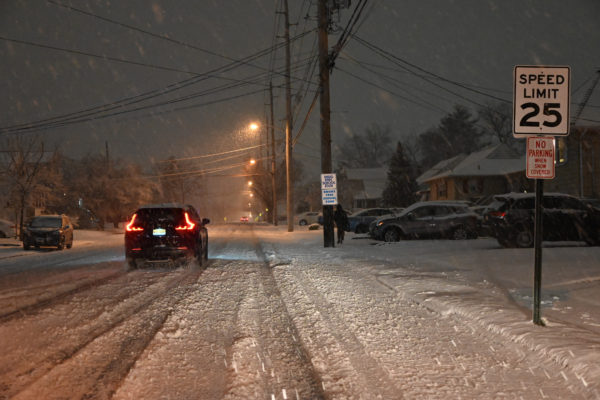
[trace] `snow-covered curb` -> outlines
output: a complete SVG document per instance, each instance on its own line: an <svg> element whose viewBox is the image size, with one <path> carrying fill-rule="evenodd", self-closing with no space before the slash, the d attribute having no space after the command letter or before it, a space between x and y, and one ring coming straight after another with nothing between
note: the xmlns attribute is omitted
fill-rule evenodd
<svg viewBox="0 0 600 400"><path fill-rule="evenodd" d="M600 340L595 333L574 327L551 321L545 320L546 327L535 326L531 320L518 309L505 307L498 303L497 299L480 291L476 297L466 299L458 295L431 292L431 283L423 282L421 287L415 290L417 283L413 282L408 285L404 284L399 280L392 280L383 276L379 276L380 281L388 286L431 310L444 315L451 314L471 325L476 324L490 332L497 334L513 342L521 344L565 367L569 368L587 389L592 391L596 398L600 398L600 365L596 362L597 356L591 353L600 351ZM448 293L458 293L465 288L457 286L455 292L448 287L449 283L444 280L443 284Z"/></svg>

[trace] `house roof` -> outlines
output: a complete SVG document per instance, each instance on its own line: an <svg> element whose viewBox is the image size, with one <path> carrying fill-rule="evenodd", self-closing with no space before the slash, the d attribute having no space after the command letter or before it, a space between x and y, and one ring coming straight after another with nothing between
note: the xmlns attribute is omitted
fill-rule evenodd
<svg viewBox="0 0 600 400"><path fill-rule="evenodd" d="M483 176L492 176L505 175L525 171L525 155L520 155L505 144L500 144L466 155L462 154L458 156L440 162L417 178L417 183L422 183L441 178L446 177Z"/></svg>
<svg viewBox="0 0 600 400"><path fill-rule="evenodd" d="M387 172L385 168L358 168L356 169L345 169L346 175L349 180L355 180L362 181L363 190L359 192L354 193L354 199L377 199L382 197L383 190L384 190L387 178Z"/></svg>

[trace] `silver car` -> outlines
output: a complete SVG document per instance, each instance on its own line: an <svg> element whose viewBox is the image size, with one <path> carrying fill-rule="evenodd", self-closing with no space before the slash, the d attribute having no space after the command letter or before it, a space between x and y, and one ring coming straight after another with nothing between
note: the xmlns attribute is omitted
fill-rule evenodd
<svg viewBox="0 0 600 400"><path fill-rule="evenodd" d="M469 209L468 205L462 202L445 201L416 202L396 216L377 220L370 226L370 234L373 238L390 242L411 238L441 238L462 239L477 238L477 215Z"/></svg>

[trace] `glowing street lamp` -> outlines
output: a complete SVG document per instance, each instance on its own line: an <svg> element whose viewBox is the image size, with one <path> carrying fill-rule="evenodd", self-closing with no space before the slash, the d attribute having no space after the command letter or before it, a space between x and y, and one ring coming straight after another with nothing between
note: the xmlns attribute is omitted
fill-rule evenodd
<svg viewBox="0 0 600 400"><path fill-rule="evenodd" d="M251 159L250 162L251 165L255 165L256 164L256 160L255 159Z"/></svg>
<svg viewBox="0 0 600 400"><path fill-rule="evenodd" d="M250 130L252 131L256 131L259 127L257 123L251 123L249 126Z"/></svg>
<svg viewBox="0 0 600 400"><path fill-rule="evenodd" d="M252 186L253 184L253 182L252 181L248 181L248 186Z"/></svg>

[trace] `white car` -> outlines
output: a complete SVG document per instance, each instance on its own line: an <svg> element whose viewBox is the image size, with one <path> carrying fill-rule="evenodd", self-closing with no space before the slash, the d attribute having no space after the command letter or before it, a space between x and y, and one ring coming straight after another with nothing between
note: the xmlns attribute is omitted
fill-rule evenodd
<svg viewBox="0 0 600 400"><path fill-rule="evenodd" d="M316 211L307 211L309 212L304 212L297 215L296 215L294 219L296 224L303 226L309 225L318 222L318 218L320 214L320 212Z"/></svg>
<svg viewBox="0 0 600 400"><path fill-rule="evenodd" d="M0 219L0 238L15 237L16 234L15 225L13 222L6 220Z"/></svg>

